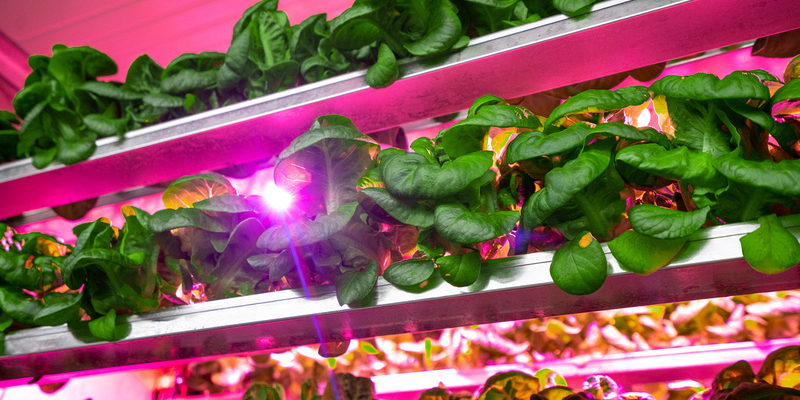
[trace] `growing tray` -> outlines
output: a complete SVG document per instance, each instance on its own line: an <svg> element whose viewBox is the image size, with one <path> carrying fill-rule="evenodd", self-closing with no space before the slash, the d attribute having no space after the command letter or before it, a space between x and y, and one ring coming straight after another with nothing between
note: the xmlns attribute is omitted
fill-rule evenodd
<svg viewBox="0 0 800 400"><path fill-rule="evenodd" d="M757 228L757 223L741 223L702 229L690 238L683 253L670 265L648 276L641 276L623 271L605 246L610 271L607 281L599 291L587 296L569 295L557 288L548 273L553 251L487 261L477 283L467 288L456 288L433 279L419 294L402 290L379 278L371 305L358 308L340 307L331 286L317 286L304 290L288 290L221 300L151 312L123 318L130 334L124 339L113 343L92 341L86 321L68 326L34 328L7 335L5 341L6 356L0 358L0 386L11 386L35 380L56 381L87 371L98 373L126 368L142 368L222 355L271 350L301 345L461 326L725 296L800 288L800 269L795 267L779 274L767 275L755 271L743 260L739 238ZM780 219L794 236L800 238L800 214Z"/></svg>
<svg viewBox="0 0 800 400"><path fill-rule="evenodd" d="M52 165L42 170L34 169L29 158L0 166L0 219L36 209L69 203L201 172L272 157L308 128L318 115L341 114L350 117L363 132L372 132L467 109L476 98L487 93L505 98L512 98L608 75L766 36L800 27L800 9L794 0L612 0L597 4L589 14L573 19L557 16L476 39L463 51L425 60L413 60L401 66L403 78L386 89L373 90L364 84L364 71L354 72L250 101L130 132L122 145L114 138L100 139L96 153L89 160L70 166Z"/></svg>

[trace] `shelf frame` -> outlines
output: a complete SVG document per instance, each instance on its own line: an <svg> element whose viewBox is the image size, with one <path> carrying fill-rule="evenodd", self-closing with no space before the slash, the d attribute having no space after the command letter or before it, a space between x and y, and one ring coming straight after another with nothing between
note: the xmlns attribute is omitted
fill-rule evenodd
<svg viewBox="0 0 800 400"><path fill-rule="evenodd" d="M647 276L624 272L603 243L611 271L603 287L593 294L582 296L568 295L554 284L548 271L554 252L543 252L487 261L477 282L467 288L456 288L435 279L417 293L400 289L379 278L371 305L362 307L339 307L334 288L329 285L310 287L306 296L301 288L208 302L122 317L122 321L130 330L125 339L112 343L96 341L88 332L88 322L81 322L66 326L34 328L9 334L5 339L6 356L0 357L0 386L11 386L35 380L54 381L85 371L97 373L127 368L141 368L225 355L267 351L302 345L489 323L646 305L800 288L800 268L792 268L779 274L769 275L756 272L743 260L739 238L757 228L758 223L741 223L702 229L690 238L684 250L671 265ZM800 239L800 214L780 219L791 233Z"/></svg>
<svg viewBox="0 0 800 400"><path fill-rule="evenodd" d="M462 51L424 60L412 60L402 65L402 79L385 89L371 89L364 84L365 71L354 72L260 98L130 132L121 144L114 138L100 139L96 153L89 160L70 166L54 164L42 170L35 169L29 158L0 165L1 220L32 210L64 204L274 156L308 128L318 115L339 114L350 117L361 131L369 133L467 109L476 97L492 93L503 98L513 98L654 64L794 29L800 28L800 8L791 0L610 0L595 5L589 14L573 19L557 16L478 38ZM564 60L565 51L574 56L572 60Z"/></svg>

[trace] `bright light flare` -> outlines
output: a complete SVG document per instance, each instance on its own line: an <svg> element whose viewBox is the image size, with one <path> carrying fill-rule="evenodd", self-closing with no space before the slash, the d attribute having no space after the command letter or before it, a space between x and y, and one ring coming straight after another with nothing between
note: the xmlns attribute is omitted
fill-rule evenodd
<svg viewBox="0 0 800 400"><path fill-rule="evenodd" d="M645 127L649 126L651 119L651 114L647 108L646 108L642 110L642 111L639 115L637 121L637 127Z"/></svg>
<svg viewBox="0 0 800 400"><path fill-rule="evenodd" d="M264 194L264 199L266 200L267 204L272 211L283 212L289 209L292 205L294 199L292 194L285 190L273 184L269 184L266 188Z"/></svg>

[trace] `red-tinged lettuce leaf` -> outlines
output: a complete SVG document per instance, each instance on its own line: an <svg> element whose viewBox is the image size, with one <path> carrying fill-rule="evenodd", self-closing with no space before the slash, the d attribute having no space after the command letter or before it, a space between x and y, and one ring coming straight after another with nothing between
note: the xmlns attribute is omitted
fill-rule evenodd
<svg viewBox="0 0 800 400"><path fill-rule="evenodd" d="M713 390L718 391L729 389L734 389L742 383L751 383L755 382L756 376L751 366L748 362L742 360L726 367L716 374L712 386Z"/></svg>
<svg viewBox="0 0 800 400"><path fill-rule="evenodd" d="M266 272L268 275L268 279L273 282L279 280L296 266L290 249L286 249L278 253L270 253L253 255L247 258L248 263L256 270Z"/></svg>
<svg viewBox="0 0 800 400"><path fill-rule="evenodd" d="M461 20L456 14L457 8L448 0L438 0L436 1L421 3L426 6L428 13L427 24L425 32L420 38L412 42L404 44L405 49L414 56L426 56L446 51L453 47L460 39L462 32Z"/></svg>
<svg viewBox="0 0 800 400"><path fill-rule="evenodd" d="M740 238L744 259L755 269L766 274L774 274L782 272L800 263L800 241L782 225L775 214L769 214L758 219L760 227Z"/></svg>
<svg viewBox="0 0 800 400"><path fill-rule="evenodd" d="M207 291L214 296L220 297L227 291L235 292L246 284L260 281L263 274L251 267L246 260L257 251L256 245L260 235L264 232L263 225L255 218L248 218L239 223L232 231L224 250L218 259L214 269L206 272L217 278L207 286Z"/></svg>
<svg viewBox="0 0 800 400"><path fill-rule="evenodd" d="M454 202L439 204L434 211L434 226L439 235L450 241L463 244L470 244L490 240L504 235L510 232L519 220L519 213L515 211L500 211L492 213L472 212L460 203Z"/></svg>
<svg viewBox="0 0 800 400"><path fill-rule="evenodd" d="M425 259L408 259L392 264L384 271L382 275L385 280L395 285L402 286L406 286L417 285L429 279L433 274L435 270L434 261Z"/></svg>
<svg viewBox="0 0 800 400"><path fill-rule="evenodd" d="M622 88L615 90L588 90L575 95L568 99L553 111L545 123L545 132L552 131L553 126L561 126L566 116L571 114L594 113L618 110L633 105L639 105L650 99L650 95L648 89L642 86L631 86Z"/></svg>
<svg viewBox="0 0 800 400"><path fill-rule="evenodd" d="M35 325L34 318L39 311L43 308L43 305L32 297L23 293L20 289L4 286L0 286L0 308L3 312L22 324L30 326Z"/></svg>
<svg viewBox="0 0 800 400"><path fill-rule="evenodd" d="M647 204L640 204L632 208L629 212L629 219L632 226L635 231L644 235L660 239L676 239L688 237L702 226L705 222L709 211L709 207L705 207L691 212L687 212L663 208L658 206Z"/></svg>
<svg viewBox="0 0 800 400"><path fill-rule="evenodd" d="M298 219L289 222L285 225L281 224L270 227L258 239L257 246L272 252L277 252L292 246L304 246L325 240L344 229L355 213L358 203L355 201L342 205L331 214L319 214L314 220Z"/></svg>
<svg viewBox="0 0 800 400"><path fill-rule="evenodd" d="M408 202L404 202L393 197L386 189L375 187L361 189L361 192L368 196L392 217L405 224L426 228L434 225L434 212L427 206L420 203Z"/></svg>
<svg viewBox="0 0 800 400"><path fill-rule="evenodd" d="M356 301L364 299L373 289L377 280L378 264L373 260L369 260L369 263L363 268L347 268L347 271L335 277L334 281L336 289L338 301L340 305L350 304Z"/></svg>
<svg viewBox="0 0 800 400"><path fill-rule="evenodd" d="M584 232L576 238L562 245L555 252L550 268L550 275L557 286L569 294L582 295L593 293L601 287L607 276L608 264L601 246L588 232Z"/></svg>
<svg viewBox="0 0 800 400"><path fill-rule="evenodd" d="M479 400L512 399L527 399L538 392L540 388L539 380L535 377L519 371L510 371L495 374L487 380L481 390Z"/></svg>
<svg viewBox="0 0 800 400"><path fill-rule="evenodd" d="M243 196L229 193L225 193L194 203L193 207L200 210L215 212L237 213L257 211L257 208Z"/></svg>
<svg viewBox="0 0 800 400"><path fill-rule="evenodd" d="M372 159L379 149L378 145L369 137L358 132L348 118L336 115L328 115L317 118L310 130L297 138L285 149L281 152L275 168L274 177L278 186L295 194L296 203L295 207L304 210L307 215L315 215L321 211L331 215L341 206L356 200L356 185L372 164Z"/></svg>
<svg viewBox="0 0 800 400"><path fill-rule="evenodd" d="M230 232L232 219L224 215L216 216L211 216L198 209L190 208L177 208L158 211L152 215L148 222L148 228L153 232L161 232L184 227L195 227L212 232Z"/></svg>
<svg viewBox="0 0 800 400"><path fill-rule="evenodd" d="M758 381L762 381L771 384L787 386L781 382L781 378L786 375L800 372L800 346L786 346L772 352L765 359L757 375Z"/></svg>
<svg viewBox="0 0 800 400"><path fill-rule="evenodd" d="M436 258L436 264L439 268L439 274L445 281L456 287L463 287L468 286L475 282L480 274L482 261L479 252L473 252L464 254L457 254Z"/></svg>
<svg viewBox="0 0 800 400"><path fill-rule="evenodd" d="M750 99L769 100L770 96L769 90L756 75L742 71L735 71L720 80L717 76L705 73L699 73L688 76L666 76L653 83L649 89L656 94L677 98L698 101L720 99Z"/></svg>
<svg viewBox="0 0 800 400"><path fill-rule="evenodd" d="M43 298L44 302L43 307L34 315L33 320L34 324L38 325L55 326L71 322L80 320L80 306L83 293L56 293L47 293Z"/></svg>
<svg viewBox="0 0 800 400"><path fill-rule="evenodd" d="M398 79L399 71L397 60L394 53L387 44L382 43L379 49L377 61L367 69L365 80L368 85L373 88L383 88L388 86Z"/></svg>
<svg viewBox="0 0 800 400"><path fill-rule="evenodd" d="M170 209L189 208L196 202L226 193L233 194L237 193L229 181L221 175L208 173L184 177L179 179L174 182L166 189L162 195L162 199L166 208Z"/></svg>
<svg viewBox="0 0 800 400"><path fill-rule="evenodd" d="M751 186L768 190L775 193L786 196L800 196L800 160L784 160L777 163L771 160L755 161L746 160L734 153L719 158L714 161L715 168L723 175L730 180Z"/></svg>
<svg viewBox="0 0 800 400"><path fill-rule="evenodd" d="M671 262L681 251L687 239L683 238L673 239L658 239L644 235L632 230L628 230L607 244L613 256L624 270L642 275L648 275Z"/></svg>
<svg viewBox="0 0 800 400"><path fill-rule="evenodd" d="M442 166L432 163L422 155L411 153L392 155L381 163L379 168L382 180L390 193L400 199L427 200L441 199L455 194L467 187L471 182L483 176L491 167L493 163L493 153L489 151L481 151L462 156Z"/></svg>

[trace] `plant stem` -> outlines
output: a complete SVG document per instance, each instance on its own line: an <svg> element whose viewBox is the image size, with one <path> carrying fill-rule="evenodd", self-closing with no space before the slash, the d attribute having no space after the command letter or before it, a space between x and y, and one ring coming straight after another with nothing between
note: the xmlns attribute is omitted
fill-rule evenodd
<svg viewBox="0 0 800 400"><path fill-rule="evenodd" d="M761 216L762 216L761 209L762 204L763 206L762 198L763 190L759 188L752 188L752 192L744 206L741 216L742 222L755 220Z"/></svg>
<svg viewBox="0 0 800 400"><path fill-rule="evenodd" d="M581 191L573 196L579 207L586 217L588 222L590 232L599 240L607 240L609 235L607 227L607 223L603 217Z"/></svg>

